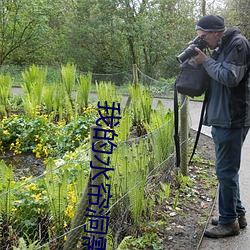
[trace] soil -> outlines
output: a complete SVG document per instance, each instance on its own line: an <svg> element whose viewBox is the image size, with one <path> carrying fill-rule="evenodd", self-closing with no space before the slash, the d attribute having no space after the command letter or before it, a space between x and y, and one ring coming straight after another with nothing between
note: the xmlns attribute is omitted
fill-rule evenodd
<svg viewBox="0 0 250 250"><path fill-rule="evenodd" d="M16 181L20 179L20 177L24 177L22 176L29 177L30 175L34 176L38 176L42 174L45 170L45 166L43 162L43 159L40 159L36 158L34 154L30 153L23 153L19 155L14 156L12 152L8 152L1 156L0 155L0 160L4 160L5 164L8 165L12 165L14 174L14 177Z"/></svg>

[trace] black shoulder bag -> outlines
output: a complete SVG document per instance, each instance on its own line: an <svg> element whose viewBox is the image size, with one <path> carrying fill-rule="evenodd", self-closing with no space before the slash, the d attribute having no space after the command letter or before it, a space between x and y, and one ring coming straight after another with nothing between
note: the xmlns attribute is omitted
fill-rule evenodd
<svg viewBox="0 0 250 250"><path fill-rule="evenodd" d="M199 124L194 146L193 151L190 158L189 163L191 162L195 152L198 142L202 126L202 123L206 105L207 99L207 88L209 80L209 76L203 67L203 65L199 65L191 58L181 64L180 68L181 68L180 72L175 82L174 97L174 113L175 133L174 137L175 141L176 153L176 166L179 167L180 165L180 153L179 130L179 125L178 118L179 120L178 107L178 93L192 97L197 96L201 96L204 92L205 95L202 107Z"/></svg>
<svg viewBox="0 0 250 250"><path fill-rule="evenodd" d="M182 63L180 67L180 72L177 78L175 83L177 92L183 94L183 95L187 95L191 97L197 96L201 96L205 91L207 87L207 80L208 76L203 66L204 65L199 65L191 58Z"/></svg>

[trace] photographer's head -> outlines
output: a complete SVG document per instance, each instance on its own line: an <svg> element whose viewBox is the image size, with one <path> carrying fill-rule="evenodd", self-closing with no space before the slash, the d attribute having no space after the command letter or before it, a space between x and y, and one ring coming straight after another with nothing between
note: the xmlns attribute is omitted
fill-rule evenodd
<svg viewBox="0 0 250 250"><path fill-rule="evenodd" d="M195 28L196 31L198 36L204 39L204 40L208 45L210 49L213 49L217 47L220 40L224 33L225 29L224 20L222 17L213 15L209 15L207 16L203 16L198 22Z"/></svg>

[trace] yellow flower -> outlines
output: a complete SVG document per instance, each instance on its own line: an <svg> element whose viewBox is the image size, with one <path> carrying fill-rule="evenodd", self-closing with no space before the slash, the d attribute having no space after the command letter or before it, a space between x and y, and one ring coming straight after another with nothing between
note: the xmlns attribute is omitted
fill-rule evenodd
<svg viewBox="0 0 250 250"><path fill-rule="evenodd" d="M26 189L29 191L33 191L37 190L37 185L33 183L30 183L30 184L26 186Z"/></svg>
<svg viewBox="0 0 250 250"><path fill-rule="evenodd" d="M49 154L46 147L43 147L43 150L42 150L46 157L48 157Z"/></svg>
<svg viewBox="0 0 250 250"><path fill-rule="evenodd" d="M76 203L76 196L75 195L71 197L71 199L72 203Z"/></svg>
<svg viewBox="0 0 250 250"><path fill-rule="evenodd" d="M13 212L17 211L17 208L13 207L12 209L12 213Z"/></svg>
<svg viewBox="0 0 250 250"><path fill-rule="evenodd" d="M36 152L36 158L39 158L37 159L41 158L41 156L39 152Z"/></svg>
<svg viewBox="0 0 250 250"><path fill-rule="evenodd" d="M15 145L14 143L11 143L10 148L11 151Z"/></svg>
<svg viewBox="0 0 250 250"><path fill-rule="evenodd" d="M72 218L74 217L73 206L72 205L68 205L66 209L66 211L64 211L65 215L70 216L68 217Z"/></svg>
<svg viewBox="0 0 250 250"><path fill-rule="evenodd" d="M5 135L9 135L10 134L8 130L4 130L3 133Z"/></svg>
<svg viewBox="0 0 250 250"><path fill-rule="evenodd" d="M34 195L32 195L33 199L34 197L36 201L40 201L41 199L41 193Z"/></svg>
<svg viewBox="0 0 250 250"><path fill-rule="evenodd" d="M70 200L71 200L72 203L76 203L76 197L75 192L73 189L72 191L68 191L68 195L67 199ZM68 190L71 190L73 188L73 184L69 184L68 186Z"/></svg>
<svg viewBox="0 0 250 250"><path fill-rule="evenodd" d="M31 180L33 177L34 176L25 177L27 176L22 176L20 179L27 181Z"/></svg>
<svg viewBox="0 0 250 250"><path fill-rule="evenodd" d="M16 151L15 149L13 155L17 155L22 153L22 151L20 151L16 149Z"/></svg>

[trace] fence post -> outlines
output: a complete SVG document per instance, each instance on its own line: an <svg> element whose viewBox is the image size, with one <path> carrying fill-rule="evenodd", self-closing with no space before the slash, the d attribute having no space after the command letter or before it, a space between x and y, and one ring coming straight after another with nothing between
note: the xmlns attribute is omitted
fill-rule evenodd
<svg viewBox="0 0 250 250"><path fill-rule="evenodd" d="M138 83L138 74L137 65L135 64L133 64L133 84L136 86ZM131 103L131 96L129 93L128 97L124 110L124 114L126 110L127 110Z"/></svg>
<svg viewBox="0 0 250 250"><path fill-rule="evenodd" d="M180 146L181 144L180 153L181 157L180 162L181 175L187 176L188 172L188 97L185 95L180 94L181 101L180 118Z"/></svg>
<svg viewBox="0 0 250 250"><path fill-rule="evenodd" d="M135 64L133 64L133 82L135 86L138 84L138 72L137 65Z"/></svg>
<svg viewBox="0 0 250 250"><path fill-rule="evenodd" d="M68 250L77 249L77 245L82 235L81 235L83 231L83 226L82 226L86 221L87 216L85 216L87 213L86 209L92 207L89 203L89 199L90 199L88 194L92 193L96 193L96 190L90 185L99 185L104 182L103 181L103 177L104 176L100 175L92 181L92 177L98 174L101 170L99 169L91 169L91 172L89 177L88 182L82 195L81 201L80 202L78 206L77 212L72 223L71 229L69 235L68 233L67 239L64 245L63 250ZM98 137L103 137L103 132L98 130L96 134L95 128L99 127L96 125L92 125L90 128L90 145L91 149L93 144L99 150L102 150L98 147L102 142L102 140L94 138L95 134ZM91 152L91 156L92 166L99 167L103 164L94 157L96 154L100 160L103 160L103 154L101 153L94 153L92 149ZM100 192L103 193L103 191ZM98 215L98 210L97 213Z"/></svg>

